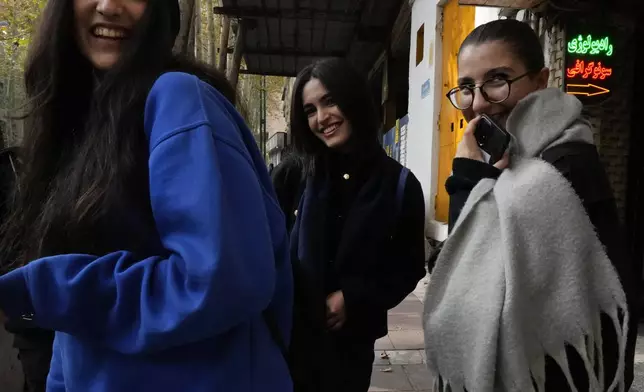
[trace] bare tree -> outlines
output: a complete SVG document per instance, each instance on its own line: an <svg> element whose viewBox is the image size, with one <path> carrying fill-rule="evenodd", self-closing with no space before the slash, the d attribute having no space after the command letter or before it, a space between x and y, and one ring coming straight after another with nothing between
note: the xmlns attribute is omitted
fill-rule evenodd
<svg viewBox="0 0 644 392"><path fill-rule="evenodd" d="M179 53L186 54L190 53L194 54L194 31L193 27L195 12L195 6L196 0L180 0L181 20L181 26L175 45L175 51ZM191 43L191 34L192 36L192 46ZM193 51L189 51L191 47Z"/></svg>
<svg viewBox="0 0 644 392"><path fill-rule="evenodd" d="M200 45L201 41L201 9L201 0L194 0L192 28L190 31L188 50L191 55L195 56L196 59L200 60L201 49Z"/></svg>
<svg viewBox="0 0 644 392"><path fill-rule="evenodd" d="M206 0L207 13L208 39L207 62L213 66L216 66L216 50L217 46L216 43L216 34L215 21L213 9L214 0Z"/></svg>
<svg viewBox="0 0 644 392"><path fill-rule="evenodd" d="M239 75L243 53L245 46L245 38L246 30L247 26L244 20L239 20L237 26L237 33L235 39L234 51L233 56L233 61L231 65L227 71L228 78L233 87L236 88L238 84Z"/></svg>
<svg viewBox="0 0 644 392"><path fill-rule="evenodd" d="M231 21L229 17L223 14L222 19L222 25L220 39L220 46L219 44L220 51L219 56L218 67L221 72L226 72L227 66L228 47L228 43L230 35L230 29Z"/></svg>

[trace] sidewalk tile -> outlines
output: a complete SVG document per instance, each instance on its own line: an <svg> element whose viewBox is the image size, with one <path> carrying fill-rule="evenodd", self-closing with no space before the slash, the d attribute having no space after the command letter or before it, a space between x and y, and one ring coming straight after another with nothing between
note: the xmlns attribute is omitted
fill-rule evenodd
<svg viewBox="0 0 644 392"><path fill-rule="evenodd" d="M404 365L403 367L414 390L427 390L432 388L431 376L429 372L424 364L418 364L416 365Z"/></svg>
<svg viewBox="0 0 644 392"><path fill-rule="evenodd" d="M421 315L417 314L390 314L388 320L389 330L422 330L422 320Z"/></svg>
<svg viewBox="0 0 644 392"><path fill-rule="evenodd" d="M383 366L387 366L391 365L390 359L388 351L380 350L376 350L375 352L375 356L374 365ZM383 356L384 353L386 356L384 359Z"/></svg>
<svg viewBox="0 0 644 392"><path fill-rule="evenodd" d="M416 298L414 299L406 299L401 302L398 306L390 310L389 313L390 315L401 314L409 314L422 315L423 309L423 304Z"/></svg>
<svg viewBox="0 0 644 392"><path fill-rule="evenodd" d="M391 366L374 366L372 377L371 386L369 390L371 392L396 391L413 391L413 388L402 366L396 365ZM383 370L387 370L392 370L388 372L383 372Z"/></svg>
<svg viewBox="0 0 644 392"><path fill-rule="evenodd" d="M408 330L402 331L390 331L388 335L393 346L397 350L419 350L424 349L424 337L422 331Z"/></svg>
<svg viewBox="0 0 644 392"><path fill-rule="evenodd" d="M386 352L389 357L389 362L393 365L422 365L424 362L424 356L421 350L387 350Z"/></svg>
<svg viewBox="0 0 644 392"><path fill-rule="evenodd" d="M379 339L375 342L375 350L389 350L394 349L394 347L388 335Z"/></svg>

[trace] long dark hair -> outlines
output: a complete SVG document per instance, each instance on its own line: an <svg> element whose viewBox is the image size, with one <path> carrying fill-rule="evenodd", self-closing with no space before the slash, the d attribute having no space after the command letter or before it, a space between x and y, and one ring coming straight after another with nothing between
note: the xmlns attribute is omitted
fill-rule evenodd
<svg viewBox="0 0 644 392"><path fill-rule="evenodd" d="M330 94L333 100L350 123L352 128L351 144L357 146L370 148L378 143L377 133L379 129L377 111L366 80L363 76L345 60L333 58L320 60L304 68L297 76L293 89L290 119L290 127L293 146L297 154L304 159L309 166L313 163L316 158L328 150L328 147L311 132L303 103L303 89L307 82L314 78L320 80Z"/></svg>
<svg viewBox="0 0 644 392"><path fill-rule="evenodd" d="M147 187L147 146L143 130L143 116L146 97L153 83L161 73L177 70L196 74L234 101L234 91L222 75L198 64L173 55L172 50L176 32L176 18L168 0L150 1L132 36L124 47L118 62L112 69L99 74L81 54L74 38L74 13L71 0L49 0L42 14L40 26L31 45L25 73L25 88L29 99L26 130L23 142L23 171L20 180L20 190L13 213L3 226L0 250L4 261L10 260L20 265L38 257L59 252L77 251L77 245L96 236L96 226L122 198L133 198L143 208L149 208L149 191Z"/></svg>
<svg viewBox="0 0 644 392"><path fill-rule="evenodd" d="M515 56L521 60L528 71L537 72L542 70L545 66L545 60L542 46L536 33L527 23L512 19L503 19L490 22L477 27L469 34L460 46L459 53L467 46L476 45L489 42L498 41L506 43Z"/></svg>

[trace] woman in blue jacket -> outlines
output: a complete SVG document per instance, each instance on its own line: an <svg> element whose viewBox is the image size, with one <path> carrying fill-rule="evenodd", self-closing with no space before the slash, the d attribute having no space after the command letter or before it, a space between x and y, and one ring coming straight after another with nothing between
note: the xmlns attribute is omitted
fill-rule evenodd
<svg viewBox="0 0 644 392"><path fill-rule="evenodd" d="M12 271L0 277L0 308L7 319L28 318L38 327L56 331L47 391L133 391L290 391L292 387L285 361L271 331L286 337L291 333L292 281L284 219L253 137L232 104L234 93L223 77L172 55L172 47L180 25L177 0L48 0L24 75L30 103L24 145L24 168L15 210L3 230L1 251L11 260Z"/></svg>

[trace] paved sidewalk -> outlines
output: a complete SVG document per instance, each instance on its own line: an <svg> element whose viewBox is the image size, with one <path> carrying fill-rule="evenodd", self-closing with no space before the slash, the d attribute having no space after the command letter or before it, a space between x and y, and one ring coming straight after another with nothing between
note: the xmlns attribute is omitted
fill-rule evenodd
<svg viewBox="0 0 644 392"><path fill-rule="evenodd" d="M424 340L421 320L425 287L429 278L425 278L419 284L416 290L411 294L397 307L389 312L389 334L376 343L376 355L370 391L377 392L428 391L431 389L429 376L425 366Z"/></svg>

